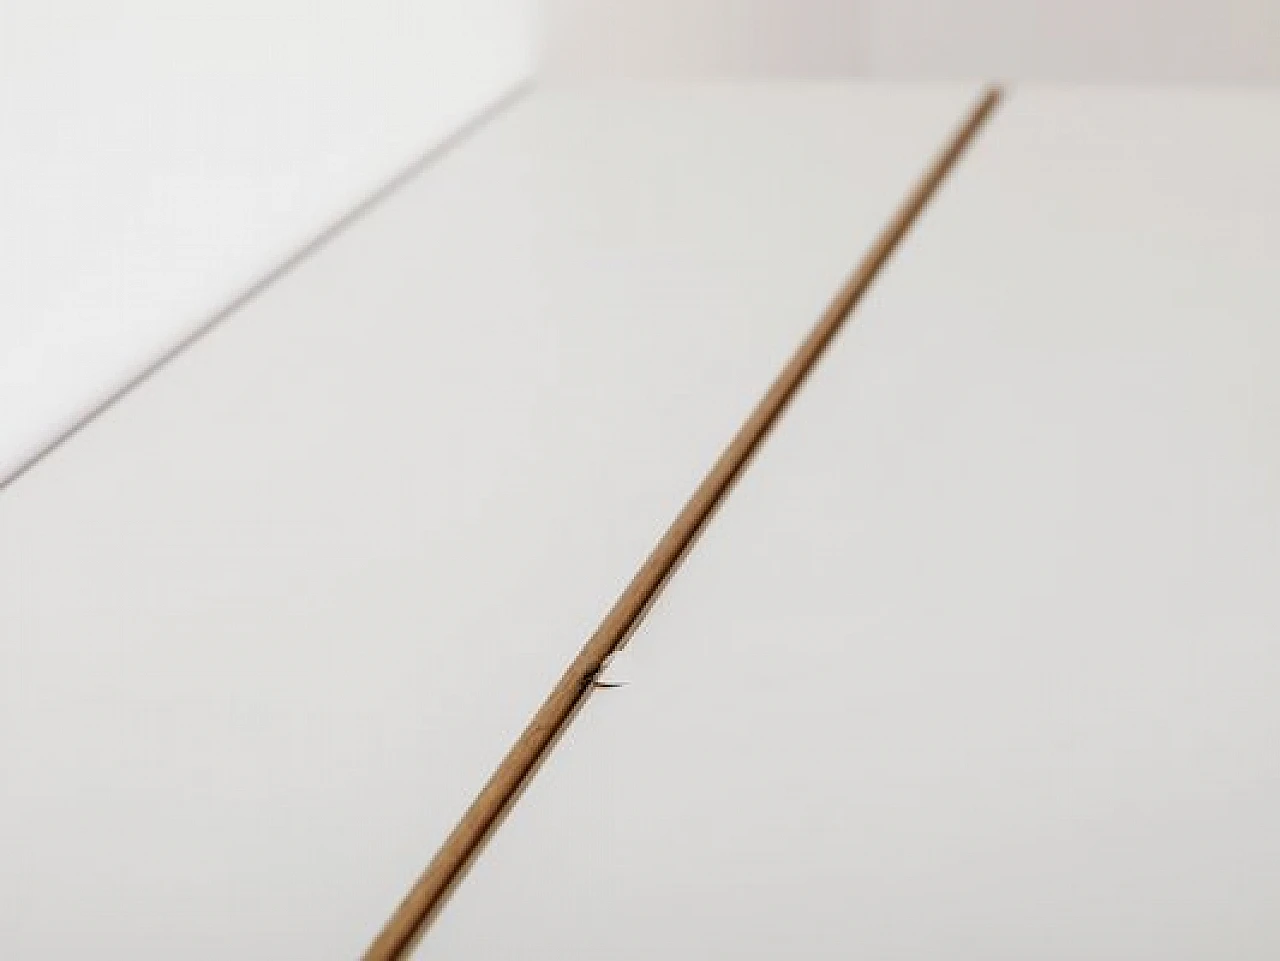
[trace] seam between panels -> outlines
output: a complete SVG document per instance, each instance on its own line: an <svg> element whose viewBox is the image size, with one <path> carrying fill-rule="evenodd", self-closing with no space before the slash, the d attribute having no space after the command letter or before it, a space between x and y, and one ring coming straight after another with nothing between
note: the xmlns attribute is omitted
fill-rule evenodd
<svg viewBox="0 0 1280 961"><path fill-rule="evenodd" d="M326 246L430 167L474 137L478 132L525 98L534 85L526 80L510 88L489 103L471 119L395 173L383 183L306 240L290 254L260 275L198 325L118 385L86 411L60 426L52 437L22 457L9 473L0 473L0 494L27 473L176 358L192 347L289 274L295 267Z"/></svg>

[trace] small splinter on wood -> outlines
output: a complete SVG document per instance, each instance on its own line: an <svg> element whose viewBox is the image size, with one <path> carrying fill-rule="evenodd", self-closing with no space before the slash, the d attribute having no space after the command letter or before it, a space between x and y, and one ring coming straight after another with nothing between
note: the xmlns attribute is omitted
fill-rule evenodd
<svg viewBox="0 0 1280 961"><path fill-rule="evenodd" d="M608 655L600 665L594 672L591 678L591 687L595 688L612 689L626 686L627 681L604 679L603 676L609 668L617 651L614 651Z"/></svg>

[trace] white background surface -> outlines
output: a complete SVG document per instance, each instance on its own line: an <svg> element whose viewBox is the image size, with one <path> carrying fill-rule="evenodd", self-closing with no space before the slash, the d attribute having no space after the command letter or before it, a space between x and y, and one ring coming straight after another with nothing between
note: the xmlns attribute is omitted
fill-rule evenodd
<svg viewBox="0 0 1280 961"><path fill-rule="evenodd" d="M875 77L950 77L977 76L1024 80L1102 83L1128 82L1194 84L1274 84L1280 81L1280 5L1270 0L860 0L864 18L858 74Z"/></svg>
<svg viewBox="0 0 1280 961"><path fill-rule="evenodd" d="M348 230L79 433L0 496L0 958L355 958L398 903L517 734L966 106L970 90L723 86L648 94L532 96Z"/></svg>
<svg viewBox="0 0 1280 961"><path fill-rule="evenodd" d="M745 76L850 76L856 74L864 48L864 19L861 3L838 0L623 0L602 4L596 0L542 0L543 35L542 73L550 80L587 81L599 78Z"/></svg>
<svg viewBox="0 0 1280 961"><path fill-rule="evenodd" d="M179 4L142 0L24 2L0 3L0 352L0 481L91 408L464 121L529 75L533 53L533 9L526 0L374 0L359 5L338 0L185 0Z"/></svg>
<svg viewBox="0 0 1280 961"><path fill-rule="evenodd" d="M880 959L1274 959L1280 952L1280 703L1280 376L1280 185L1280 97L1038 91L1013 96L942 191L610 671L629 686L594 695L423 942L421 959L875 958Z"/></svg>
<svg viewBox="0 0 1280 961"><path fill-rule="evenodd" d="M544 71L549 78L584 81L601 77L748 76L794 77L851 76L891 78L988 78L1083 81L1280 82L1280 6L1270 0L614 0L541 0L546 23Z"/></svg>

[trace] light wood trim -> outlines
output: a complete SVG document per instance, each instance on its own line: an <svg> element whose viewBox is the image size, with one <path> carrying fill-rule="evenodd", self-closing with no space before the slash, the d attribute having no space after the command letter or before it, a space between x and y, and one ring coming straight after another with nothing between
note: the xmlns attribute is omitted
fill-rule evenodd
<svg viewBox="0 0 1280 961"><path fill-rule="evenodd" d="M401 961L458 880L589 691L606 661L627 639L662 586L723 498L877 275L1000 100L1002 89L992 86L984 92L900 206L861 261L720 456L591 637L567 669L423 873L365 953L363 961Z"/></svg>

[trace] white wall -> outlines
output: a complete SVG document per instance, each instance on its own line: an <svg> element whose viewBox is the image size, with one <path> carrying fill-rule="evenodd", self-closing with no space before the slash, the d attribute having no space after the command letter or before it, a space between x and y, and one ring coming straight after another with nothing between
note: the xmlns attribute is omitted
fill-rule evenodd
<svg viewBox="0 0 1280 961"><path fill-rule="evenodd" d="M596 78L739 76L807 75L812 76L848 75L859 70L862 46L861 9L846 0L544 0L543 73L548 79L571 81Z"/></svg>
<svg viewBox="0 0 1280 961"><path fill-rule="evenodd" d="M577 80L602 77L747 76L828 76L832 74L900 78L989 78L1092 81L1228 82L1280 81L1280 3L1272 0L619 0L605 4L589 0L545 0L544 69L548 77Z"/></svg>
<svg viewBox="0 0 1280 961"><path fill-rule="evenodd" d="M8 0L0 10L0 484L48 442L393 175L528 75L532 67L534 7L526 0Z"/></svg>
<svg viewBox="0 0 1280 961"><path fill-rule="evenodd" d="M865 0L864 27L867 40L862 68L871 75L943 77L971 76L1070 81L1247 82L1280 80L1280 4L1272 0Z"/></svg>

